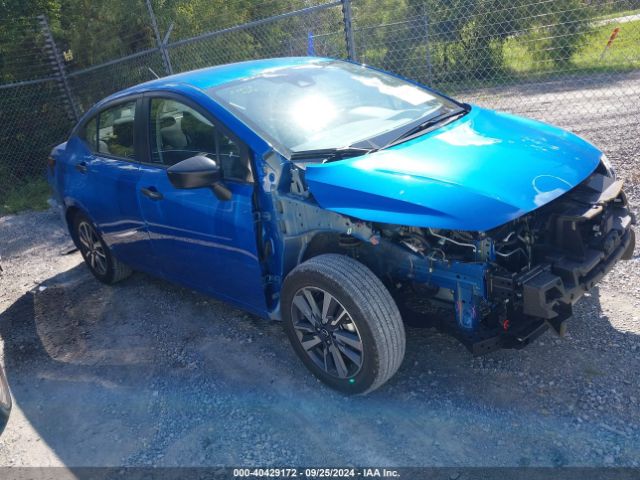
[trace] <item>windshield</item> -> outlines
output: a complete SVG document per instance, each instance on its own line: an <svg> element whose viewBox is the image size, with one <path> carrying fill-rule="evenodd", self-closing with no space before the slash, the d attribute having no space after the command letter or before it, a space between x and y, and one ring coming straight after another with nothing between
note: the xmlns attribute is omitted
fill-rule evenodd
<svg viewBox="0 0 640 480"><path fill-rule="evenodd" d="M418 120L459 110L459 105L431 91L390 75L365 67L337 61L330 61L268 70L260 75L225 84L208 90L210 95L277 147L283 147L290 152L338 148L376 137L414 123Z"/></svg>

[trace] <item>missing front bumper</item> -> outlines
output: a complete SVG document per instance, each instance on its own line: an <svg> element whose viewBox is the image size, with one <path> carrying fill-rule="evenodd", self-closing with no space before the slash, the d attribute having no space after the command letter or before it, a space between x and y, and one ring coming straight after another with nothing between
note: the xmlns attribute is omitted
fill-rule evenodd
<svg viewBox="0 0 640 480"><path fill-rule="evenodd" d="M551 253L546 256L547 262L538 265L526 272L517 274L494 273L489 276L489 286L490 294L495 300L511 302L525 316L548 320L556 319L591 289L622 259L628 259L632 256L635 246L635 234L631 226L636 221L626 208L616 208L617 212L611 223L616 227L607 232L600 248L585 248L579 260L574 256Z"/></svg>
<svg viewBox="0 0 640 480"><path fill-rule="evenodd" d="M560 335L564 335L567 320L572 317L573 306L583 295L594 287L619 261L632 258L635 246L635 233L632 227L636 222L635 216L630 212L620 181L595 173L578 188L538 212L538 219L547 219L543 241L533 247L536 265L522 272L492 271L487 278L488 301L493 305L492 315L485 324L487 338L466 344L475 353L483 353L499 348L522 348L550 327ZM503 332L496 330L496 324L509 325Z"/></svg>

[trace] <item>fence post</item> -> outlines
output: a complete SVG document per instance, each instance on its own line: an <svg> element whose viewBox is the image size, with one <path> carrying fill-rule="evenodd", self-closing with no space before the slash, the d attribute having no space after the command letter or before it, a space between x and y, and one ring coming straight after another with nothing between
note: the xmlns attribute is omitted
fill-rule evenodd
<svg viewBox="0 0 640 480"><path fill-rule="evenodd" d="M45 51L50 58L54 71L54 75L65 99L65 103L69 118L77 122L79 119L79 111L69 85L65 67L51 31L46 15L38 15L37 19L40 25L45 41Z"/></svg>
<svg viewBox="0 0 640 480"><path fill-rule="evenodd" d="M430 47L429 22L429 18L427 5L425 3L423 7L424 31L426 54L425 58L426 62L427 76L427 82L429 85L433 82L432 69L432 65Z"/></svg>
<svg viewBox="0 0 640 480"><path fill-rule="evenodd" d="M145 0L155 37L158 49L161 55L164 68L167 75L173 74L173 71L166 42L168 35L164 39L161 39L156 17L150 0Z"/></svg>
<svg viewBox="0 0 640 480"><path fill-rule="evenodd" d="M355 45L354 41L353 32L352 21L351 0L341 0L342 6L343 19L345 34L345 38L347 50L347 55L348 59L352 61L356 61Z"/></svg>

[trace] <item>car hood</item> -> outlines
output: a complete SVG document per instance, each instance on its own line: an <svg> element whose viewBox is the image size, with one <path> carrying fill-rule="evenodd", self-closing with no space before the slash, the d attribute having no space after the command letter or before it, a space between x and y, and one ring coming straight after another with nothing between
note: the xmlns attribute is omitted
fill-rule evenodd
<svg viewBox="0 0 640 480"><path fill-rule="evenodd" d="M387 149L355 158L322 164L308 164L304 175L309 189L321 207L366 221L425 227L462 230L485 231L503 224L548 203L580 183L595 170L602 154L597 148L575 135L561 129L535 121L480 108L474 106L467 115L441 128Z"/></svg>

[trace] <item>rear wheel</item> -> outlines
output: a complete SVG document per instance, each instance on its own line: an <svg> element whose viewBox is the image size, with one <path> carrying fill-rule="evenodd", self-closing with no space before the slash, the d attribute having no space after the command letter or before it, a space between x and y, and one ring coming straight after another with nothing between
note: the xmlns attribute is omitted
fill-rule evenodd
<svg viewBox="0 0 640 480"><path fill-rule="evenodd" d="M129 276L132 272L129 267L115 258L90 220L84 214L77 214L74 219L74 234L80 251L84 259L92 274L100 281L107 284L113 284Z"/></svg>
<svg viewBox="0 0 640 480"><path fill-rule="evenodd" d="M335 254L325 254L313 258L296 267L286 278L282 290L281 307L285 330L295 351L309 370L321 380L332 387L346 393L367 393L376 389L392 377L401 364L405 350L405 333L400 314L394 300L382 283L366 266L347 256Z"/></svg>

